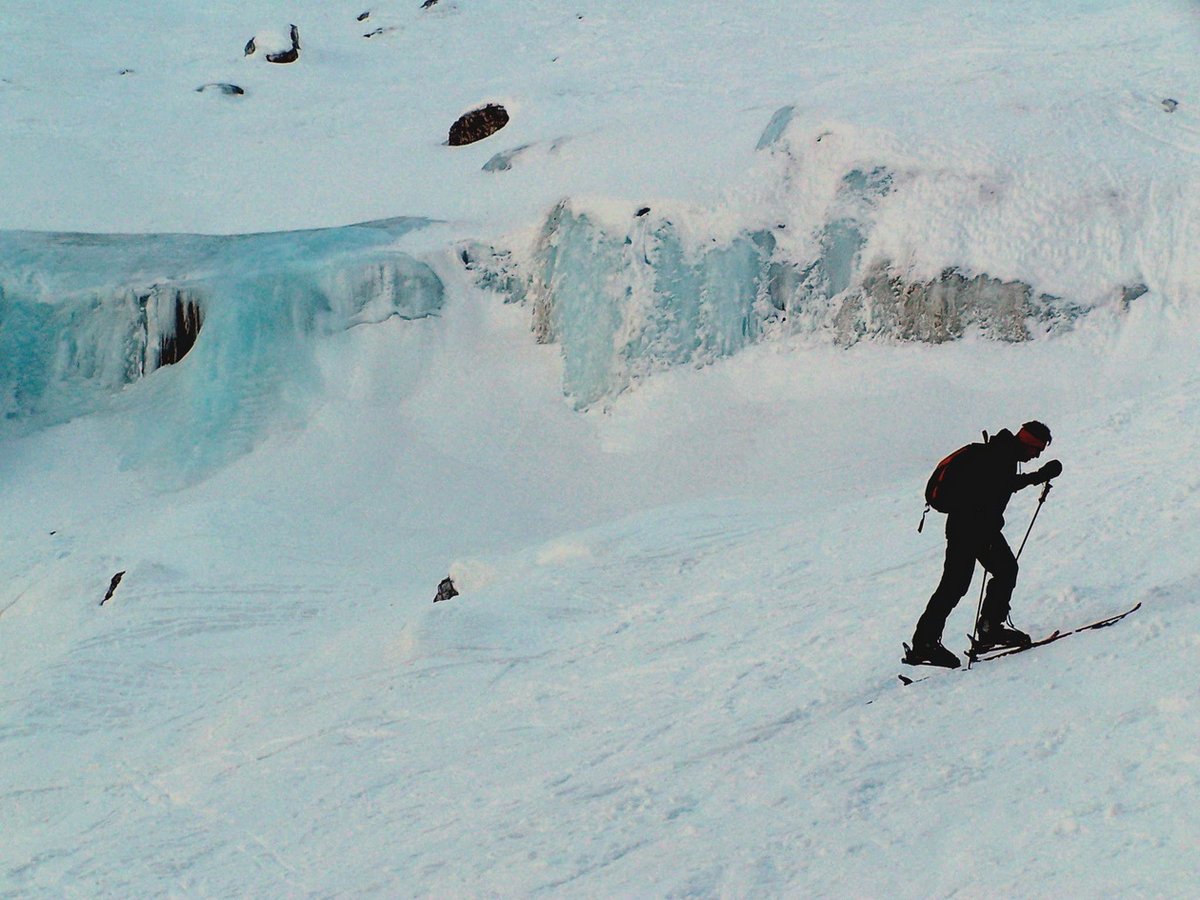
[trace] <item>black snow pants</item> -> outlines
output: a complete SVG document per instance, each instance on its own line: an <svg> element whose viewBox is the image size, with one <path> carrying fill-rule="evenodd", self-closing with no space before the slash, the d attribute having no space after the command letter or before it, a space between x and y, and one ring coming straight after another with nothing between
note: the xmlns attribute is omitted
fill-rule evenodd
<svg viewBox="0 0 1200 900"><path fill-rule="evenodd" d="M1011 596L1017 580L1018 564L1011 549L1001 531L1002 522L982 522L974 517L950 513L946 525L947 547L942 577L917 625L914 640L919 643L940 641L947 617L970 588L976 561L991 575L982 606L981 619L999 624L1008 618Z"/></svg>

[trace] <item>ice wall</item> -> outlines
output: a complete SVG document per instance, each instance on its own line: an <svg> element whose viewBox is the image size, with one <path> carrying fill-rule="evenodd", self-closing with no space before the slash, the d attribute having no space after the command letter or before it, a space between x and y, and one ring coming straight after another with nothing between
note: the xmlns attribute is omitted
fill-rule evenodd
<svg viewBox="0 0 1200 900"><path fill-rule="evenodd" d="M893 136L825 122L815 124L795 105L781 108L766 123L745 180L712 207L617 202L610 198L562 200L531 229L505 238L454 245L424 219L398 219L316 231L234 236L0 233L0 437L139 398L131 463L185 445L218 455L249 446L263 416L318 381L311 338L394 317L417 319L438 313L447 289L427 260L457 251L477 284L529 309L535 339L562 347L564 393L577 408L602 407L633 384L669 367L706 365L759 341L800 335L846 347L864 339L941 342L973 335L1000 341L1025 341L1067 330L1091 310L1108 302L1119 314L1146 293L1191 285L1189 207L1154 200L1175 195L1136 165L1115 191L1108 172L1039 161L963 157L961 148L901 147ZM553 166L556 144L515 148ZM1130 211L1167 219L1151 230Z"/></svg>
<svg viewBox="0 0 1200 900"><path fill-rule="evenodd" d="M770 295L770 259L775 240L766 231L748 234L701 254L692 254L683 237L668 219L642 216L627 234L615 236L563 203L552 212L542 230L528 294L537 339L562 343L564 355L564 391L578 407L588 406L656 370L680 364L708 362L733 353L758 338L777 312Z"/></svg>
<svg viewBox="0 0 1200 900"><path fill-rule="evenodd" d="M1020 341L1066 329L1088 310L1082 305L1035 291L1031 285L951 266L929 280L909 278L887 258L864 259L874 211L891 190L892 175L884 166L850 170L841 179L823 223L800 241L785 238L789 224L762 225L723 239L703 230L703 216L645 213L632 218L627 228L616 231L570 201L561 202L547 217L531 251L525 253L475 245L463 251L464 262L476 271L479 284L529 306L537 340L561 345L564 361L564 391L578 409L604 403L652 372L678 365L704 365L765 338L806 332L845 346L869 337L938 342L959 338L971 331L1001 341ZM797 258L796 247L810 251L809 258Z"/></svg>
<svg viewBox="0 0 1200 900"><path fill-rule="evenodd" d="M423 219L397 219L333 229L240 236L151 235L85 235L16 232L0 233L0 430L17 433L111 406L137 384L167 440L216 452L253 439L255 410L286 383L290 387L315 377L310 338L389 318L416 319L436 314L444 304L444 285L429 264L397 247L405 236L431 224ZM151 426L141 447L148 449L160 439ZM154 387L157 378L171 387Z"/></svg>

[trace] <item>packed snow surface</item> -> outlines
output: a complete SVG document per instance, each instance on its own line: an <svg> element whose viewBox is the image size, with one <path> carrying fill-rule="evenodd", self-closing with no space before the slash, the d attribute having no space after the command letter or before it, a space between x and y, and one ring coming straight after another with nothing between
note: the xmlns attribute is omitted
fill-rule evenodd
<svg viewBox="0 0 1200 900"><path fill-rule="evenodd" d="M141 8L97 1L5 7L0 19L0 603L0 896L1194 896L1200 883L1200 610L1200 378L1197 374L1200 118L1197 7L1188 2L988 3L576 3L443 0L434 5L165 1ZM936 459L966 442L1033 417L1049 423L1063 467L1024 549L1012 618L1036 637L1143 605L1121 624L903 687L898 656L941 571L940 516L917 533L923 483ZM511 124L476 146L444 146L450 123L488 101L506 105ZM180 361L161 365L187 300L204 312L195 344ZM1017 547L1038 505L1034 488L1009 504L1007 537ZM947 645L965 648L979 580L947 625ZM295 24L301 43L294 63L269 63ZM944 344L937 341L943 308L964 314ZM461 595L430 602L447 574ZM973 306L937 306L953 287Z"/></svg>

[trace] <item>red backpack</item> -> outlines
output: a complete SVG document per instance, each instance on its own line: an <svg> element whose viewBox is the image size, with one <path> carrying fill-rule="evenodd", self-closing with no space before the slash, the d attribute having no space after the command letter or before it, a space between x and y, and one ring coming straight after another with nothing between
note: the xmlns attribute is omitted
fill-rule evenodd
<svg viewBox="0 0 1200 900"><path fill-rule="evenodd" d="M963 500L968 487L967 477L974 463L980 456L985 447L984 442L976 442L961 447L940 461L936 466L928 480L925 491L926 507L917 530L922 531L925 515L930 508L943 513L949 513Z"/></svg>

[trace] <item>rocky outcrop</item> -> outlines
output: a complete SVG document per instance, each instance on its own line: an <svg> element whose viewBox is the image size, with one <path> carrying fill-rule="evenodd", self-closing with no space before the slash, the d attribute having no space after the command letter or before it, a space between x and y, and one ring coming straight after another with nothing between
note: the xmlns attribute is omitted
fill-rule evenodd
<svg viewBox="0 0 1200 900"><path fill-rule="evenodd" d="M487 138L507 125L510 119L508 113L501 104L489 104L464 114L450 127L448 142L450 146L462 146L471 144Z"/></svg>
<svg viewBox="0 0 1200 900"><path fill-rule="evenodd" d="M882 262L870 268L863 279L861 289L844 302L835 319L835 329L840 340L847 343L867 334L885 334L904 340L940 343L960 338L971 327L977 327L984 336L1001 341L1024 341L1030 338L1026 321L1033 314L1031 286L1019 281L1003 281L984 274L968 275L955 268L945 269L938 278L927 281L906 281Z"/></svg>
<svg viewBox="0 0 1200 900"><path fill-rule="evenodd" d="M676 224L658 208L639 207L627 227L606 226L565 200L551 211L533 245L523 254L479 245L461 246L460 257L478 285L528 307L535 340L560 345L564 359L563 390L578 409L606 403L639 380L670 367L706 365L761 340L792 334L821 334L840 347L865 339L942 343L973 335L1000 342L1020 342L1069 330L1090 308L1071 300L1039 292L1030 283L954 265L924 278L886 257L865 258L873 205L890 190L891 176L886 170L863 168L848 173L826 223L807 242L782 241L783 223L716 238ZM1120 300L1126 308L1146 288L1139 284L1126 288ZM798 246L814 255L798 259L792 253Z"/></svg>

